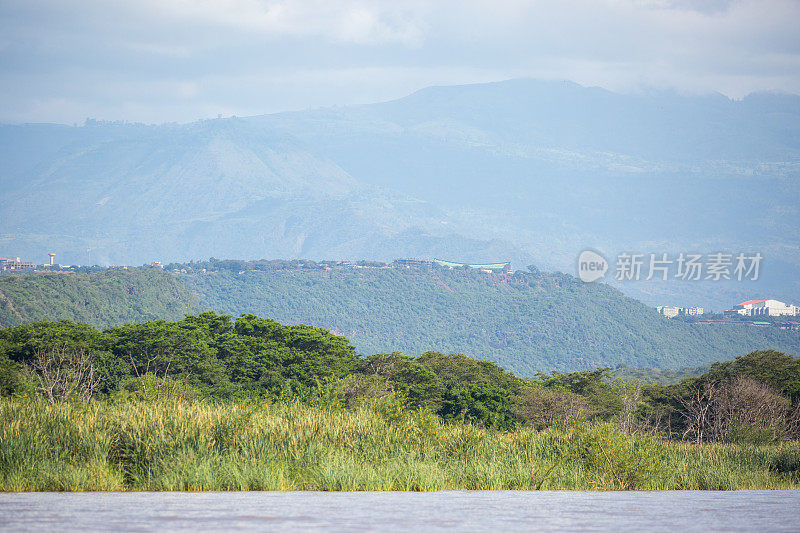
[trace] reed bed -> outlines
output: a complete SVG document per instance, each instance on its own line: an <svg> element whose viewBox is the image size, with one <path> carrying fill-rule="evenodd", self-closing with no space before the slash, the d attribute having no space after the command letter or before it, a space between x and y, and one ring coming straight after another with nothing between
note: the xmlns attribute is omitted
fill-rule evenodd
<svg viewBox="0 0 800 533"><path fill-rule="evenodd" d="M546 490L793 489L800 488L800 446L797 442L765 446L722 444L695 445L618 432L611 424L580 424L562 430L497 432L465 424L446 424L429 412L409 411L393 401L381 402L351 410L311 406L299 403L243 404L215 404L204 402L99 402L50 405L42 401L0 398L0 491L115 491L138 490L170 491L241 490L409 490L414 491L492 489Z"/></svg>

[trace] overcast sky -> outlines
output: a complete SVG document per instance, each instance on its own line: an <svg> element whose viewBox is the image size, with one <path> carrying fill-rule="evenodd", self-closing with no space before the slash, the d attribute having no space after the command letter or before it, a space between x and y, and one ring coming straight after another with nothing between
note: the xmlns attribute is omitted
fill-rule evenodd
<svg viewBox="0 0 800 533"><path fill-rule="evenodd" d="M768 90L800 93L800 0L666 0L420 1L298 0L282 2L267 0L0 0L0 122L81 122L86 118L150 122L187 121L208 117L253 114L392 99L429 85L472 83L522 77L569 80L619 91L634 91L649 87L676 89L682 92L720 92L736 99L752 91Z"/></svg>

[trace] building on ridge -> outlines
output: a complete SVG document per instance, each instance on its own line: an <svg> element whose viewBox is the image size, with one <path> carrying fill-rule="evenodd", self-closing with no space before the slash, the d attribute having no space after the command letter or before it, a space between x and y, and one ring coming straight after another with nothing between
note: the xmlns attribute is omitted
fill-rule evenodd
<svg viewBox="0 0 800 533"><path fill-rule="evenodd" d="M755 300L749 300L733 306L732 308L723 312L728 315L757 316L800 316L800 308L796 306L772 299L757 299Z"/></svg>
<svg viewBox="0 0 800 533"><path fill-rule="evenodd" d="M470 264L458 263L439 259L435 259L432 261L440 266L451 268L458 268L467 267L493 273L500 272L507 274L513 273L512 263L508 262L484 264Z"/></svg>
<svg viewBox="0 0 800 533"><path fill-rule="evenodd" d="M23 271L32 271L36 269L36 264L27 261L23 261L18 257L13 258L0 258L0 271L22 272Z"/></svg>
<svg viewBox="0 0 800 533"><path fill-rule="evenodd" d="M686 307L686 308L674 306L659 306L656 308L659 313L668 318L673 318L680 315L687 316L698 316L704 314L704 309L701 307Z"/></svg>

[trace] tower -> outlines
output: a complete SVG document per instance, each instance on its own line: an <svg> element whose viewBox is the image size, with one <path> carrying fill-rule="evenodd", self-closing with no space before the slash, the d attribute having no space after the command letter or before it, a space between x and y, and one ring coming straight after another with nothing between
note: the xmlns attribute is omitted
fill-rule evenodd
<svg viewBox="0 0 800 533"><path fill-rule="evenodd" d="M55 253L49 253L49 264L50 266L54 266L54 261Z"/></svg>

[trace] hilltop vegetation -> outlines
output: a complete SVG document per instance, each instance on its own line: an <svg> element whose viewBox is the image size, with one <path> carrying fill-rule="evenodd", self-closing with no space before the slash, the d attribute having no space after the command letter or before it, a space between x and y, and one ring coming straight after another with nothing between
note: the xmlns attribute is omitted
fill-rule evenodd
<svg viewBox="0 0 800 533"><path fill-rule="evenodd" d="M247 313L270 316L283 323L303 323L325 328L348 337L362 354L397 351L418 355L426 351L457 352L496 363L525 377L541 371L590 369L599 366L619 366L663 368L695 367L762 349L775 349L791 353L800 352L800 336L796 332L735 326L699 325L664 319L656 311L604 284L585 284L568 275L535 271L517 272L510 276L492 275L470 269L418 268L377 268L381 263L366 263L359 268L307 261L214 261L175 266L187 271L183 278L205 307L236 316Z"/></svg>
<svg viewBox="0 0 800 533"><path fill-rule="evenodd" d="M678 369L670 369L629 367L623 364L616 367L608 373L611 377L627 380L638 379L647 382L652 382L664 385L668 385L678 383L683 380L703 375L711 369L711 365L706 365L699 367L686 367Z"/></svg>
<svg viewBox="0 0 800 533"><path fill-rule="evenodd" d="M180 280L155 268L113 269L87 273L0 275L0 328L43 320L69 320L101 327L158 319L175 320L182 318L186 314L196 313L201 310L197 299Z"/></svg>

